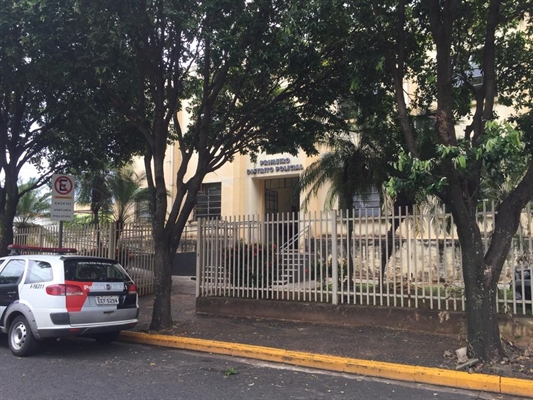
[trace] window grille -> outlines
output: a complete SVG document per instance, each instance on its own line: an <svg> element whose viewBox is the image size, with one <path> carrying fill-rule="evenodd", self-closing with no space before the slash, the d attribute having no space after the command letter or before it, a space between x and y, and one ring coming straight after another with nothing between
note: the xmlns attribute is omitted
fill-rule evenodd
<svg viewBox="0 0 533 400"><path fill-rule="evenodd" d="M195 219L201 218L220 219L221 215L221 183L208 183L202 185L197 197L197 203L195 209Z"/></svg>

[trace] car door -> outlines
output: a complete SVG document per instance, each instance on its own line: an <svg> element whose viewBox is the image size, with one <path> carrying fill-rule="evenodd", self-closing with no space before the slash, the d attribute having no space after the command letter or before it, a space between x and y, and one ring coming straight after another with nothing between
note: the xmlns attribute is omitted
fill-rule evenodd
<svg viewBox="0 0 533 400"><path fill-rule="evenodd" d="M26 262L24 259L13 259L7 261L0 272L0 313L3 322L3 317L6 310L11 304L19 299L19 284L24 273Z"/></svg>
<svg viewBox="0 0 533 400"><path fill-rule="evenodd" d="M54 280L54 269L52 265L55 261L43 261L39 255L33 255L28 258L27 271L23 283L19 285L21 302L24 302L32 311L36 323L39 329L45 329L55 327L50 315L57 314L65 313L65 296L53 296L48 293L48 287L56 283L60 282L59 279Z"/></svg>
<svg viewBox="0 0 533 400"><path fill-rule="evenodd" d="M64 261L65 279L65 284L70 287L77 287L76 295L67 296L67 304L71 325L109 323L136 319L138 306L137 293L130 293L131 280L125 271L114 261L108 259L73 257Z"/></svg>

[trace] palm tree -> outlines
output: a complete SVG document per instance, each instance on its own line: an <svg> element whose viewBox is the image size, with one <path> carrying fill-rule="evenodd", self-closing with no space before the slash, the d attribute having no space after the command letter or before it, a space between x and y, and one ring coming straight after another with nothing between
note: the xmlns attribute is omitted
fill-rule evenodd
<svg viewBox="0 0 533 400"><path fill-rule="evenodd" d="M93 216L93 221L97 226L102 218L116 223L121 226L129 221L136 216L135 211L139 211L143 213L148 213L148 189L142 186L146 175L140 175L136 173L131 165L127 165L119 169L103 169L85 174L80 181L80 188L78 194L77 203L84 205L89 205Z"/></svg>
<svg viewBox="0 0 533 400"><path fill-rule="evenodd" d="M48 216L50 213L50 202L51 192L45 192L43 193L39 190L29 190L21 196L16 209L16 213L14 221L14 226L19 229L31 227L36 225L36 221L40 218ZM31 178L30 180L19 185L19 194L34 186L36 182L36 178Z"/></svg>
<svg viewBox="0 0 533 400"><path fill-rule="evenodd" d="M354 206L355 196L359 196L364 200L369 193L376 188L380 188L385 180L385 175L383 158L380 158L381 149L358 133L348 132L331 138L323 144L331 150L321 154L320 158L305 169L300 176L298 187L300 192L306 191L302 203L305 210L311 198L316 196L322 187L326 184L330 184L326 199L326 208L332 209L337 199L339 209L352 210Z"/></svg>
<svg viewBox="0 0 533 400"><path fill-rule="evenodd" d="M81 184L78 196L78 203L90 206L97 232L97 249L101 249L99 222L103 219L116 223L116 231L115 244L120 239L124 225L137 216L135 212L145 214L149 213L149 196L148 189L142 186L145 176L137 174L131 165L127 165L119 169L101 169L95 172L88 173L80 180ZM122 252L118 251L120 257Z"/></svg>
<svg viewBox="0 0 533 400"><path fill-rule="evenodd" d="M110 175L107 181L107 187L111 197L112 203L114 207L113 216L116 223L120 227L129 222L133 218L137 217L139 213L144 214L149 213L149 203L150 197L148 188L142 186L146 176L137 174L133 169L131 164Z"/></svg>
<svg viewBox="0 0 533 400"><path fill-rule="evenodd" d="M325 144L330 150L322 154L320 158L304 170L300 177L298 188L300 192L306 191L303 201L304 210L312 197L316 195L325 184L330 185L326 199L326 208L332 208L337 200L339 209L348 211L347 239L350 243L353 232L353 226L352 217L355 210L355 200L357 196L364 201L368 199L369 194L378 189L380 197L380 204L383 205L384 197L381 190L385 182L392 176L398 173L389 162L396 157L396 146L392 135L384 135L374 129L367 130L361 129L356 132L348 132L331 137ZM393 236L396 230L407 214L412 213L415 200L415 193L399 192L392 203L393 215L389 219L390 228L387 233L387 245L382 247L380 280L384 276L387 263L392 253L394 246ZM348 257L348 267L353 264L352 257ZM399 221L395 219L394 215L399 216Z"/></svg>
<svg viewBox="0 0 533 400"><path fill-rule="evenodd" d="M89 205L92 216L92 220L98 230L102 218L108 219L112 212L112 207L111 196L107 183L112 170L104 166L104 167L89 171L80 175L79 184L79 189L77 195L77 203L81 205Z"/></svg>

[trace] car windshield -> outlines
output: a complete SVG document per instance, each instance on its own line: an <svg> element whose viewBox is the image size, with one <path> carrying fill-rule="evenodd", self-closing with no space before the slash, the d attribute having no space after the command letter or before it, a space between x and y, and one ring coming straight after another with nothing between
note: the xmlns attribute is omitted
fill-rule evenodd
<svg viewBox="0 0 533 400"><path fill-rule="evenodd" d="M82 259L78 259L74 260L64 260L65 276L65 280L74 281L95 281L112 282L129 281L131 280L125 271L119 264L104 260Z"/></svg>

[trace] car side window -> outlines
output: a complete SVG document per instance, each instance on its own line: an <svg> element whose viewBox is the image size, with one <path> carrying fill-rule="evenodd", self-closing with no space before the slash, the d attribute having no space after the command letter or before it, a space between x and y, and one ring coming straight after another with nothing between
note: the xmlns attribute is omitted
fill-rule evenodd
<svg viewBox="0 0 533 400"><path fill-rule="evenodd" d="M18 282L22 276L24 272L25 264L25 260L14 259L16 260L10 260L5 266L0 273L0 284L13 284Z"/></svg>
<svg viewBox="0 0 533 400"><path fill-rule="evenodd" d="M30 260L27 278L26 279L26 283L35 283L48 282L53 280L53 273L51 264L47 262L35 260Z"/></svg>

